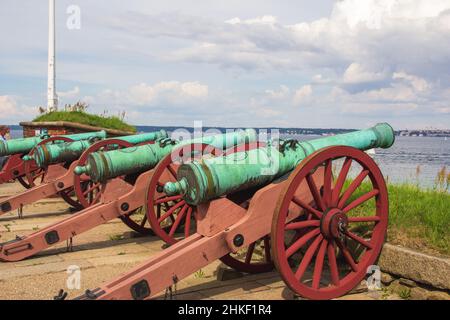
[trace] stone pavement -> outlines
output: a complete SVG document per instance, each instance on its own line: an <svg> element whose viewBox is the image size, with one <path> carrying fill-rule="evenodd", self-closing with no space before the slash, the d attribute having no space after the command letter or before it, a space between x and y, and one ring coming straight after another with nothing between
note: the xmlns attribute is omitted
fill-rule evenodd
<svg viewBox="0 0 450 320"><path fill-rule="evenodd" d="M69 299L81 294L87 289L93 289L127 271L136 265L146 260L162 249L164 243L156 237L136 237L121 221L117 219L74 238L74 252L67 252L65 243L46 250L31 258L18 262L0 262L0 299L52 299L61 288L66 290L67 268L73 264L81 268L81 290L69 290ZM217 261L178 283L176 299L297 299L285 285L276 272L254 275L247 275L233 280L221 281L217 280L217 270L221 262ZM62 201L56 198L42 200L35 204L24 207L24 219L18 219L16 213L0 216L0 242L8 241L18 235L28 234L51 223L70 216L69 207ZM345 296L340 299L367 299L394 298L384 295L364 292ZM0 195L11 194L22 190L15 184L0 185Z"/></svg>

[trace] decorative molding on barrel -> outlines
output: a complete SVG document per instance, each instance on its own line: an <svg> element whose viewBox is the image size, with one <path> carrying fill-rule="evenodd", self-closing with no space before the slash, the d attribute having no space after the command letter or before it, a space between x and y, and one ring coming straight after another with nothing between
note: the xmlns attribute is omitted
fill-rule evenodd
<svg viewBox="0 0 450 320"><path fill-rule="evenodd" d="M48 130L49 135L63 135L80 133L87 132L93 132L102 130L106 131L109 137L122 136L135 134L135 132L118 130L87 125L78 123L63 121L56 121L52 122L20 122L20 124L23 128L23 138L36 136L36 130L44 129Z"/></svg>

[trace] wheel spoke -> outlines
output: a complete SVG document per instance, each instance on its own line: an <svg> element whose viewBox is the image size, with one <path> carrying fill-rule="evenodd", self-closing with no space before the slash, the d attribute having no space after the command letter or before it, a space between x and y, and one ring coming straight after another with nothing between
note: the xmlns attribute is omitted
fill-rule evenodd
<svg viewBox="0 0 450 320"><path fill-rule="evenodd" d="M84 197L85 196L89 193L97 189L100 184L101 183L96 183L94 184L86 190L83 193Z"/></svg>
<svg viewBox="0 0 450 320"><path fill-rule="evenodd" d="M286 250L286 257L288 258L294 254L296 252L303 246L305 245L307 241L308 241L319 234L320 232L321 231L317 228L307 233L301 237L293 244Z"/></svg>
<svg viewBox="0 0 450 320"><path fill-rule="evenodd" d="M41 181L39 182L43 183L45 177L46 171L43 171L42 175L41 176Z"/></svg>
<svg viewBox="0 0 450 320"><path fill-rule="evenodd" d="M320 226L320 221L318 220L305 220L307 221L296 222L287 224L285 228L285 230L291 230L300 229L308 227Z"/></svg>
<svg viewBox="0 0 450 320"><path fill-rule="evenodd" d="M157 206L157 210L156 215L158 219L160 218L161 214L161 206L159 203Z"/></svg>
<svg viewBox="0 0 450 320"><path fill-rule="evenodd" d="M341 191L347 177L350 168L352 164L352 159L350 158L346 158L340 172L332 193L332 202L334 206L336 206L338 202Z"/></svg>
<svg viewBox="0 0 450 320"><path fill-rule="evenodd" d="M328 241L324 239L321 244L318 254L317 254L314 268L313 277L312 287L315 289L319 289L320 283L320 282L322 275L323 268L326 251L328 245Z"/></svg>
<svg viewBox="0 0 450 320"><path fill-rule="evenodd" d="M336 286L339 286L340 282L339 274L336 257L335 250L335 246L334 244L331 240L328 244L327 249L328 262L330 270L332 283Z"/></svg>
<svg viewBox="0 0 450 320"><path fill-rule="evenodd" d="M325 206L315 183L313 178L311 174L309 174L305 176L310 190L316 204L321 211L324 211L326 207Z"/></svg>
<svg viewBox="0 0 450 320"><path fill-rule="evenodd" d="M299 238L305 234L306 233L299 231L301 230L297 230L295 233L295 234L290 240L288 245L286 245L286 247L290 247L291 246L299 239L301 239Z"/></svg>
<svg viewBox="0 0 450 320"><path fill-rule="evenodd" d="M351 254L341 241L338 240L336 241L338 246L342 252L344 256L345 259L355 273L356 271L357 273L358 269L357 265L355 262Z"/></svg>
<svg viewBox="0 0 450 320"><path fill-rule="evenodd" d="M174 212L176 210L186 204L187 203L183 200L182 200L170 208L165 214L161 216L158 220L159 223L163 222L166 218L170 217Z"/></svg>
<svg viewBox="0 0 450 320"><path fill-rule="evenodd" d="M159 199L155 201L155 205L165 203L172 201L175 201L180 199L184 196L180 195L175 195L177 196L164 197Z"/></svg>
<svg viewBox="0 0 450 320"><path fill-rule="evenodd" d="M373 247L370 242L369 242L355 234L347 230L345 233L347 236L356 241L362 245L369 249L372 249Z"/></svg>
<svg viewBox="0 0 450 320"><path fill-rule="evenodd" d="M265 258L266 262L271 262L270 245L270 239L268 235L264 237L263 244L264 242Z"/></svg>
<svg viewBox="0 0 450 320"><path fill-rule="evenodd" d="M177 174L174 168L173 169L170 163L167 167L168 170L173 177L173 178L177 179Z"/></svg>
<svg viewBox="0 0 450 320"><path fill-rule="evenodd" d="M98 203L96 202L100 199L101 193L102 192L97 192L96 195L91 202L91 204L93 204Z"/></svg>
<svg viewBox="0 0 450 320"><path fill-rule="evenodd" d="M323 235L319 235L313 242L310 246L305 253L297 270L295 274L296 279L301 280L305 272L310 264L313 257L323 239Z"/></svg>
<svg viewBox="0 0 450 320"><path fill-rule="evenodd" d="M324 203L328 208L331 204L331 200L332 196L331 192L332 184L332 160L328 160L325 165L324 182L323 197Z"/></svg>
<svg viewBox="0 0 450 320"><path fill-rule="evenodd" d="M370 216L368 217L349 217L348 220L350 222L356 222L354 223L363 222L378 222L380 221L380 217L376 216Z"/></svg>
<svg viewBox="0 0 450 320"><path fill-rule="evenodd" d="M147 221L147 216L145 213L144 216L140 224L141 227L145 227L144 226Z"/></svg>
<svg viewBox="0 0 450 320"><path fill-rule="evenodd" d="M249 245L248 249L246 254L245 263L248 264L251 262L251 259L253 255L256 243L257 242L253 242L253 243Z"/></svg>
<svg viewBox="0 0 450 320"><path fill-rule="evenodd" d="M185 204L180 211L177 216L170 230L169 235L170 236L172 237L184 217L189 206L186 204Z"/></svg>
<svg viewBox="0 0 450 320"><path fill-rule="evenodd" d="M364 179L368 176L369 172L368 170L363 170L352 182L339 201L338 206L339 209L342 209L347 201L358 187L359 187Z"/></svg>
<svg viewBox="0 0 450 320"><path fill-rule="evenodd" d="M37 178L44 175L45 173L45 171L41 170L33 176L36 178Z"/></svg>
<svg viewBox="0 0 450 320"><path fill-rule="evenodd" d="M304 202L299 198L296 196L294 196L292 200L294 203L301 207L305 210L313 214L319 219L322 217L322 212L319 211L308 204Z"/></svg>
<svg viewBox="0 0 450 320"><path fill-rule="evenodd" d="M190 234L190 230L191 218L192 212L193 210L191 206L189 206L186 216L185 227L185 238L188 238Z"/></svg>
<svg viewBox="0 0 450 320"><path fill-rule="evenodd" d="M377 189L375 189L367 193L355 200L344 208L342 211L345 213L346 213L362 204L363 203L376 196L379 194L379 190Z"/></svg>

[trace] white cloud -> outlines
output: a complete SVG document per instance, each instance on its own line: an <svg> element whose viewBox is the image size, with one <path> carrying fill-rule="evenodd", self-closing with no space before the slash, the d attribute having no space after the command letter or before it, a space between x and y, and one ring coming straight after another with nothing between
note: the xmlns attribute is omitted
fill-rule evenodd
<svg viewBox="0 0 450 320"><path fill-rule="evenodd" d="M0 95L0 119L4 121L18 121L29 120L30 116L33 116L37 114L37 108L24 105L19 103L20 97L17 97L9 95Z"/></svg>
<svg viewBox="0 0 450 320"><path fill-rule="evenodd" d="M276 23L277 22L277 18L273 16L269 15L264 15L264 16L251 19L243 20L237 17L227 20L225 22L232 25L244 24L245 25L256 25L260 24L267 25L272 25Z"/></svg>
<svg viewBox="0 0 450 320"><path fill-rule="evenodd" d="M13 97L6 95L2 96L0 96L0 119L5 119L9 118L12 114L16 114L17 112L17 103L16 101Z"/></svg>
<svg viewBox="0 0 450 320"><path fill-rule="evenodd" d="M140 106L154 106L163 105L168 108L177 105L189 105L200 102L204 102L208 99L209 91L208 85L197 82L164 81L153 84L142 83L134 85L123 91L107 89L94 96L85 96L82 100L95 106L103 105L113 108L124 108L127 106L139 107Z"/></svg>
<svg viewBox="0 0 450 320"><path fill-rule="evenodd" d="M307 85L303 86L297 90L296 90L294 95L293 100L294 105L299 105L303 103L311 96L313 91L311 85Z"/></svg>
<svg viewBox="0 0 450 320"><path fill-rule="evenodd" d="M446 0L367 0L363 1L357 0L347 0L337 2L331 16L333 20L344 21L351 28L359 28L363 26L369 29L380 29L389 25L394 20L408 19L407 20L432 18L437 17L440 13L449 8L449 2Z"/></svg>
<svg viewBox="0 0 450 320"><path fill-rule="evenodd" d="M413 87L416 91L422 92L427 90L431 87L430 86L426 80L422 78L402 72L397 72L393 74L392 78L395 79L400 79L408 81Z"/></svg>
<svg viewBox="0 0 450 320"><path fill-rule="evenodd" d="M270 99L283 99L287 97L290 93L290 88L284 85L280 85L279 89L273 90L266 90L265 92Z"/></svg>
<svg viewBox="0 0 450 320"><path fill-rule="evenodd" d="M168 82L160 82L153 85L150 85L143 83L131 87L128 92L130 101L140 105L151 104L159 100L166 100L174 103L178 102L182 102L186 99L202 99L208 97L208 86L197 82L186 82L170 81Z"/></svg>
<svg viewBox="0 0 450 320"><path fill-rule="evenodd" d="M316 84L328 84L332 82L332 79L321 74L317 74L312 77L312 82Z"/></svg>
<svg viewBox="0 0 450 320"><path fill-rule="evenodd" d="M450 107L439 107L438 109L437 107L437 112L443 114L450 114Z"/></svg>
<svg viewBox="0 0 450 320"><path fill-rule="evenodd" d="M386 72L377 72L371 71L366 68L362 65L358 63L354 62L348 67L344 73L343 78L343 82L346 84L366 83L379 81L383 80L386 76Z"/></svg>
<svg viewBox="0 0 450 320"><path fill-rule="evenodd" d="M79 96L80 92L80 90L79 86L75 86L73 89L66 91L58 91L57 93L58 97L70 99Z"/></svg>
<svg viewBox="0 0 450 320"><path fill-rule="evenodd" d="M450 2L446 0L343 0L335 3L330 16L312 21L293 24L283 23L272 15L267 15L249 19L233 18L221 21L179 13L148 15L133 13L117 21L114 27L147 37L168 37L182 40L179 44L160 58L165 61L213 64L225 68L241 68L245 70L264 70L268 72L276 72L300 70L314 70L318 68L333 69L337 75L344 73L345 83L351 84L372 82L390 78L393 72L403 72L416 75L427 80L434 80L439 76L442 83L450 84L450 76L443 70L450 65L450 12Z"/></svg>

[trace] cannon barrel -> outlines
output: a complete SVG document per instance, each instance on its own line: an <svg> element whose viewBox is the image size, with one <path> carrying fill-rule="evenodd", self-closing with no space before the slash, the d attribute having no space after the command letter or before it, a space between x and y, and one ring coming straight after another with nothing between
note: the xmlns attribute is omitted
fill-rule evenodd
<svg viewBox="0 0 450 320"><path fill-rule="evenodd" d="M109 179L124 175L146 171L153 168L167 155L176 147L194 143L204 143L221 149L225 149L239 144L253 142L257 140L257 134L255 130L251 129L241 130L231 133L206 136L192 140L180 141L176 141L170 140L170 143L163 143L133 147L104 152L96 152L89 155L86 166L80 166L75 169L75 174L79 174L87 173L94 182L105 181Z"/></svg>
<svg viewBox="0 0 450 320"><path fill-rule="evenodd" d="M42 167L53 164L67 162L71 162L79 158L85 150L98 140L95 139L90 139L66 143L42 145L37 147L33 156L38 166ZM134 144L142 143L148 141L155 141L163 138L167 138L167 132L164 130L159 130L161 131L120 137L118 139Z"/></svg>
<svg viewBox="0 0 450 320"><path fill-rule="evenodd" d="M294 140L281 141L278 148L271 144L265 147L221 157L205 159L200 163L196 161L188 164L182 164L179 168L177 174L178 181L165 183L164 192L170 196L183 194L185 199L189 204L196 205L223 195L250 188L263 186L293 170L301 161L314 152L325 147L342 145L354 147L361 150L366 150L374 148L388 148L394 143L395 137L393 129L390 125L383 123L369 129L312 140L300 143Z"/></svg>
<svg viewBox="0 0 450 320"><path fill-rule="evenodd" d="M0 141L0 156L6 156L16 154L24 154L29 152L35 147L42 141L49 137L46 135L41 135L39 136L26 138L14 139L6 141ZM61 137L66 137L76 141L84 140L94 138L98 138L102 139L106 138L106 131L100 131L98 132L93 132L77 134L69 135L64 135Z"/></svg>

